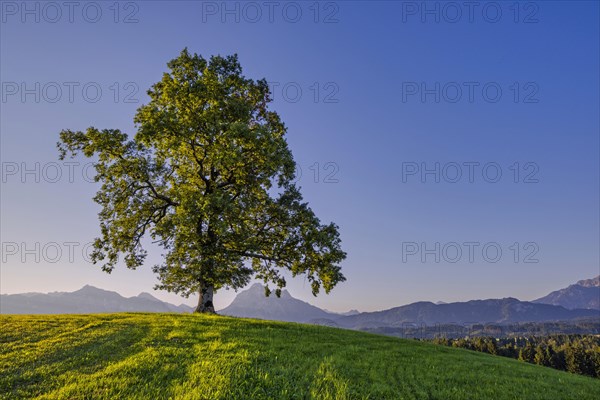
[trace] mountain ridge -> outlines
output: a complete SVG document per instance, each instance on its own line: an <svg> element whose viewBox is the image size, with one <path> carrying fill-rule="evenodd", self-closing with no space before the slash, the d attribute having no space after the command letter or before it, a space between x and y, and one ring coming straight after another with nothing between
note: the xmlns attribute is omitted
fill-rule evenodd
<svg viewBox="0 0 600 400"><path fill-rule="evenodd" d="M591 317L600 317L600 310L593 301L596 297L600 300L600 277L585 279L534 301L523 301L510 297L447 303L441 302L422 301L372 312L359 312L354 310L344 313L337 313L325 310L292 296L287 290L283 290L279 299L274 294L266 298L264 285L257 283L240 292L228 306L218 311L222 315L294 322L303 322L357 329L373 327L395 327L408 323L427 324L450 323L499 323L552 321ZM116 292L87 285L73 292L27 293L0 296L0 314L57 314L138 311L145 312L192 312L194 308L184 304L176 305L161 301L146 291L131 297L125 297ZM582 304L589 307L577 307Z"/></svg>
<svg viewBox="0 0 600 400"><path fill-rule="evenodd" d="M33 292L18 294L0 294L0 314L77 314L123 312L192 312L193 308L185 304L175 305L158 299L149 293L143 292L136 296L125 297L116 292L98 288L90 285L86 285L74 292L55 292L45 293Z"/></svg>
<svg viewBox="0 0 600 400"><path fill-rule="evenodd" d="M581 280L565 288L554 291L545 296L532 301L536 303L558 305L570 309L587 309L600 310L600 275L594 278Z"/></svg>
<svg viewBox="0 0 600 400"><path fill-rule="evenodd" d="M600 316L595 310L569 310L559 306L521 301L511 297L500 299L472 300L464 302L458 302L443 304L435 304L431 302L419 302L375 312L363 313L356 315L339 318L335 321L338 326L353 329L362 329L374 327L400 327L405 324L423 324L427 325L448 324L490 323L503 324L526 322L541 322L565 320Z"/></svg>
<svg viewBox="0 0 600 400"><path fill-rule="evenodd" d="M423 301L372 312L352 313L348 315L326 311L293 297L286 291L282 292L282 300L273 296L266 298L264 294L264 286L255 283L248 289L239 293L231 304L220 312L226 315L264 319L272 319L293 322L307 322L321 325L336 326L353 329L363 329L373 327L395 327L408 323L421 323L429 325L443 323L453 324L476 323L496 323L501 324L523 322L544 322L593 317L600 317L600 313L592 309L571 309L558 305L525 301L512 297L497 299L481 299L450 303ZM589 285L598 278L580 281ZM295 306L307 309L304 313L293 308Z"/></svg>
<svg viewBox="0 0 600 400"><path fill-rule="evenodd" d="M223 315L252 318L278 320L290 322L307 322L314 319L324 319L333 317L337 315L323 310L307 302L295 298L286 290L282 290L281 297L277 298L273 293L269 297L265 296L265 288L259 283L255 283L248 289L240 292L234 299L230 305L218 311Z"/></svg>

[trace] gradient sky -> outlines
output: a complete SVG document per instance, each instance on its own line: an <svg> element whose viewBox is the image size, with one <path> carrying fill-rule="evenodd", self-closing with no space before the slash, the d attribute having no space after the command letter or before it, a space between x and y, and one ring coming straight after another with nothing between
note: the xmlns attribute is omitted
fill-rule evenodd
<svg viewBox="0 0 600 400"><path fill-rule="evenodd" d="M288 126L288 141L303 175L298 180L306 199L323 222L336 221L348 256L342 267L347 280L327 296L311 297L309 284L302 278L287 282L291 294L333 311L382 309L421 300L451 301L512 296L527 301L600 272L599 246L600 16L598 2L479 2L471 11L463 3L428 2L424 11L421 2L277 2L271 13L263 1L247 6L240 2L162 1L120 2L117 15L113 1L79 2L72 11L57 2L61 10L41 2L2 2L0 50L2 187L1 194L1 293L73 291L88 283L129 296L151 290L156 280L150 269L160 254L152 251L144 267L134 272L118 267L110 276L85 260L81 249L99 233L93 195L99 186L84 179L86 159L77 159L78 165L58 164L56 145L60 129L118 128L132 134L135 109L147 101L146 90L166 72L166 63L185 47L204 56L238 53L246 76L274 82L274 106ZM226 306L236 293L222 290L215 297L217 309ZM439 183L433 174L405 174L413 167L433 169L439 164ZM195 303L164 292L153 293L167 301ZM423 250L422 243L430 250L439 242L440 263ZM470 262L465 242L478 242ZM461 166L462 177L455 182L456 165ZM496 248L502 249L502 258L494 262ZM503 175L494 183L498 166ZM456 262L456 246L463 252ZM474 165L472 183L468 165ZM63 175L56 179L57 165ZM98 86L103 92L95 101Z"/></svg>

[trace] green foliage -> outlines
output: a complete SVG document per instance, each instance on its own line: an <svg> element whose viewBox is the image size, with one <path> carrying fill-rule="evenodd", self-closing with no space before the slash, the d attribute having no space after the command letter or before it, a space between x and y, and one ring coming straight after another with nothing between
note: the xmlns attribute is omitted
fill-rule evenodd
<svg viewBox="0 0 600 400"><path fill-rule="evenodd" d="M341 399L437 399L452 400L475 399L596 399L600 389L599 380L490 355L410 340L317 326L196 314L132 314L26 316L0 315L0 399L140 399Z"/></svg>
<svg viewBox="0 0 600 400"><path fill-rule="evenodd" d="M549 360L546 356L546 352L544 348L540 345L539 344L536 348L533 362L538 365L549 366Z"/></svg>
<svg viewBox="0 0 600 400"><path fill-rule="evenodd" d="M267 81L244 78L237 56L203 58L184 50L179 57L168 63L169 71L148 92L151 101L139 108L134 119L137 130L133 140L116 128L100 130L92 127L84 131L62 130L58 146L61 159L81 153L87 157L95 157L96 181L103 183L94 200L103 208L99 214L101 235L94 243L93 262L101 262L105 271L112 271L122 253L127 267L134 269L142 264L147 254L140 241L147 235L164 250L164 262L154 267L160 281L158 288L188 296L208 288L242 288L253 277L276 284L278 293L286 283L281 270L290 271L292 276L305 274L315 295L323 288L327 293L338 283L345 280L339 265L346 255L341 249L338 228L334 223L322 224L305 202L293 181L295 164L285 138L286 129L278 114L268 108L271 99Z"/></svg>
<svg viewBox="0 0 600 400"><path fill-rule="evenodd" d="M519 353L519 359L520 361L533 362L534 360L535 354L535 350L531 344L530 342L527 342L524 348L521 349Z"/></svg>
<svg viewBox="0 0 600 400"><path fill-rule="evenodd" d="M450 339L444 338L435 338L432 343L489 353L517 359L526 362L549 367L577 374L600 378L600 335L565 335L561 335L503 338L483 337Z"/></svg>

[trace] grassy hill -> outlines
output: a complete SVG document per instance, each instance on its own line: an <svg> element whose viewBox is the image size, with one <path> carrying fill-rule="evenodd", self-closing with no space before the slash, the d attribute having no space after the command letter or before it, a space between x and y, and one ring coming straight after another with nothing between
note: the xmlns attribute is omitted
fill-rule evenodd
<svg viewBox="0 0 600 400"><path fill-rule="evenodd" d="M317 326L213 316L163 314L99 314L101 315L0 316L0 399L38 398L44 399L393 399L600 399L600 380L580 376L490 355L407 340Z"/></svg>

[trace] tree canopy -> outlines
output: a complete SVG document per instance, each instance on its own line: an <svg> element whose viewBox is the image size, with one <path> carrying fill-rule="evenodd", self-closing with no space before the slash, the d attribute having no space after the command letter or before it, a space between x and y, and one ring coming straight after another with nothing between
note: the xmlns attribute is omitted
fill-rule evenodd
<svg viewBox="0 0 600 400"><path fill-rule="evenodd" d="M345 280L339 264L346 256L341 247L338 228L334 223L322 224L303 198L294 181L295 163L285 138L286 128L277 113L269 109L271 95L266 80L252 80L244 76L237 56L214 56L207 60L184 49L179 56L167 63L169 70L148 92L150 101L138 109L134 119L136 132L132 140L118 129L98 129L91 127L84 131L62 130L58 144L61 160L79 154L93 158L96 171L95 180L102 184L94 199L101 207L99 218L101 235L94 242L93 263L101 262L103 271L112 272L122 253L125 266L134 269L143 264L147 254L141 241L147 235L164 250L162 263L153 267L160 283L155 287L183 295L200 294L197 312L214 312L213 291L225 287L236 289L243 287L253 278L275 284L277 296L286 283L283 271L289 271L292 276L305 275L316 296L322 287L327 294L336 284Z"/></svg>

